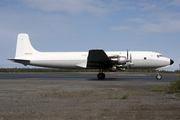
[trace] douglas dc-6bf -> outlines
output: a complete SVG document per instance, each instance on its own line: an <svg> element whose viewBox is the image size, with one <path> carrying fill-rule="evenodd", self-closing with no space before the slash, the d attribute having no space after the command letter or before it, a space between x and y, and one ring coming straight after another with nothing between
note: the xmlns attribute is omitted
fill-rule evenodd
<svg viewBox="0 0 180 120"><path fill-rule="evenodd" d="M129 69L153 69L157 70L159 69L168 67L174 63L174 61L168 58L164 57L159 53L146 51L117 51L105 52L101 49L93 49L88 51L90 52L40 52L35 50L32 46L30 42L28 34L20 33L22 34L19 34L17 39L16 54L14 59L8 59L14 62L20 63L26 66L26 65L30 65L43 67L58 68L67 69L65 68L70 68L99 69L100 71L98 75L97 74L98 79L104 79L105 77L104 71L113 71ZM161 79L162 77L158 72L156 76L157 79Z"/></svg>

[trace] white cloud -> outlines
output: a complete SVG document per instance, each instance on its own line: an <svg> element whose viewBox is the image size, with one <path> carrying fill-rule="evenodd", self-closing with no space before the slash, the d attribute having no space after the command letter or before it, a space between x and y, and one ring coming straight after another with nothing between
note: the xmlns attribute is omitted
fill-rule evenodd
<svg viewBox="0 0 180 120"><path fill-rule="evenodd" d="M108 14L115 9L119 9L120 7L120 2L116 1L118 0L107 1L95 0L18 0L25 4L27 6L31 8L41 10L47 12L63 12L74 15L85 14L100 15L104 15Z"/></svg>
<svg viewBox="0 0 180 120"><path fill-rule="evenodd" d="M112 30L123 31L127 31L135 29L133 28L135 27L127 26L116 26L109 29Z"/></svg>
<svg viewBox="0 0 180 120"><path fill-rule="evenodd" d="M126 21L131 22L143 23L147 21L146 20L141 18L130 18L126 19Z"/></svg>
<svg viewBox="0 0 180 120"><path fill-rule="evenodd" d="M180 6L180 0L173 0L173 1L168 4L171 5Z"/></svg>
<svg viewBox="0 0 180 120"><path fill-rule="evenodd" d="M155 34L153 33L160 34L179 34L180 32L180 13L176 12L172 11L174 10L168 11L170 10L167 5L168 4L180 6L180 0L174 0L171 2L169 2L165 1L162 5L162 2L154 1L137 0L135 4L134 2L134 6L136 6L136 9L134 10L139 10L140 13L141 11L141 15L137 17L136 16L138 15L131 15L136 17L125 18L125 19L120 21L119 25L113 26L109 29L112 30L118 31L122 33L133 34ZM133 5L131 4L129 3L129 5ZM123 22L123 26L122 24Z"/></svg>
<svg viewBox="0 0 180 120"><path fill-rule="evenodd" d="M143 7L139 10L144 10L142 11L146 10L150 10L158 8L156 4L144 3L139 3L139 6Z"/></svg>
<svg viewBox="0 0 180 120"><path fill-rule="evenodd" d="M162 34L166 33L171 34L171 33L175 34L179 34L180 32L180 13L158 13L156 14L150 15L150 16L143 19L144 18L129 18L124 20L126 25L120 26L115 26L110 29L112 30L116 30L116 31L129 33L138 34L144 33L148 34L155 33Z"/></svg>

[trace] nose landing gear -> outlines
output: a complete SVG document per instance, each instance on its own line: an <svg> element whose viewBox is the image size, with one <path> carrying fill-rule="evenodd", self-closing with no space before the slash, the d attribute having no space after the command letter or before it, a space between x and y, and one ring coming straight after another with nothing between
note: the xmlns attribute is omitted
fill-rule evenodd
<svg viewBox="0 0 180 120"><path fill-rule="evenodd" d="M162 79L162 75L158 73L157 72L156 78L157 80L161 80Z"/></svg>

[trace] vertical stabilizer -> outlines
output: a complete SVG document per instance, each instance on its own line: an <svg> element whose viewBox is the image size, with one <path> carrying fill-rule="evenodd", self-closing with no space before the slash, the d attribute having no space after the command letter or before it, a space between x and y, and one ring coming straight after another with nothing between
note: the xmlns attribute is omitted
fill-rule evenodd
<svg viewBox="0 0 180 120"><path fill-rule="evenodd" d="M30 42L28 34L26 34L22 33L18 35L17 41L16 52L16 56L15 57L16 59L24 57L27 55L32 55L37 53L38 51L35 50L32 46Z"/></svg>

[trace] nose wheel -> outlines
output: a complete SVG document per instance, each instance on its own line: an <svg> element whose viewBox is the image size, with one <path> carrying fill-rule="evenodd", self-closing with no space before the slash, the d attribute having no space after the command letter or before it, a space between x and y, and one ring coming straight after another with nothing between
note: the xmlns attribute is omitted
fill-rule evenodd
<svg viewBox="0 0 180 120"><path fill-rule="evenodd" d="M157 72L156 78L157 80L161 80L162 79L162 75L158 73Z"/></svg>

